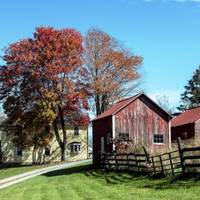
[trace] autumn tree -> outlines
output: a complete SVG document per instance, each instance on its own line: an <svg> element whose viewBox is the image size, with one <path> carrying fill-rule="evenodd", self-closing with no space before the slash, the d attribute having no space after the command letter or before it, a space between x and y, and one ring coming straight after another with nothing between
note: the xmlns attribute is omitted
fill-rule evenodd
<svg viewBox="0 0 200 200"><path fill-rule="evenodd" d="M24 39L11 45L5 49L5 54L3 58L6 64L0 68L0 82L1 86L0 91L1 98L3 102L5 111L9 117L10 120L14 122L19 129L15 131L19 139L27 138L27 144L32 144L33 140L45 144L49 142L53 134L56 138L61 150L61 161L66 159L65 153L67 140L66 125L70 123L83 125L88 122L88 116L83 113L88 109L87 98L89 94L87 81L84 77L85 72L82 66L82 56L83 52L82 41L82 37L80 33L73 29L65 29L57 30L53 28L40 27L36 29L33 38ZM41 128L38 135L34 134ZM58 133L61 128L62 132Z"/></svg>
<svg viewBox="0 0 200 200"><path fill-rule="evenodd" d="M118 99L128 95L132 93L136 86L136 81L140 77L138 72L138 68L142 61L142 57L133 55L132 53L123 47L123 45L115 39L106 33L100 30L96 29L90 29L87 34L84 42L85 48L85 65L88 72L88 78L92 90L92 94L93 100L95 107L96 115L98 115L105 111L109 105L109 103L112 103Z"/></svg>
<svg viewBox="0 0 200 200"><path fill-rule="evenodd" d="M200 66L199 66L194 73L191 79L190 79L185 87L184 86L185 90L181 95L181 105L177 108L182 111L183 111L187 109L194 108L200 106Z"/></svg>

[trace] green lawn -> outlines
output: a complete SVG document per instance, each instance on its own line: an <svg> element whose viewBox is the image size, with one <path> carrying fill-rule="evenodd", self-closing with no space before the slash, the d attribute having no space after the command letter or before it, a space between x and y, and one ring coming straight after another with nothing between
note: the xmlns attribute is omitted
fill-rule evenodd
<svg viewBox="0 0 200 200"><path fill-rule="evenodd" d="M103 172L100 170L92 170L90 165L83 165L72 168L58 171L39 176L16 185L0 190L0 200L28 200L34 200L103 200L108 199L117 200L121 200L125 199L129 200L163 200L161 199L170 200L195 200L200 198L200 183L199 179L191 179L173 182L173 184L168 178L160 179L153 179L147 176L140 176L117 172Z"/></svg>
<svg viewBox="0 0 200 200"><path fill-rule="evenodd" d="M17 166L13 167L13 166L0 168L0 180L6 178L17 175L23 173L35 170L49 166L54 165L52 164L47 164L49 165L45 164L47 165L40 165L20 166L21 165Z"/></svg>

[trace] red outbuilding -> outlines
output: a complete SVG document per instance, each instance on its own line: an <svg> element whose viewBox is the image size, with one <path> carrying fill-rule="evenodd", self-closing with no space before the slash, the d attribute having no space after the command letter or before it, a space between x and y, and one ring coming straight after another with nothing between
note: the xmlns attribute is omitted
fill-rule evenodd
<svg viewBox="0 0 200 200"><path fill-rule="evenodd" d="M179 137L184 140L185 139L200 139L200 107L196 107L198 108L189 109L172 119L171 123L172 141L174 141Z"/></svg>
<svg viewBox="0 0 200 200"><path fill-rule="evenodd" d="M111 152L114 150L114 146L111 141L117 137L126 138L130 138L134 144L142 144L146 147L149 152L153 152L157 151L164 150L171 148L171 129L170 125L171 115L159 106L146 95L143 92L134 96L120 101L116 103L106 111L100 115L92 121L93 129L93 163L98 166L100 161L100 152Z"/></svg>

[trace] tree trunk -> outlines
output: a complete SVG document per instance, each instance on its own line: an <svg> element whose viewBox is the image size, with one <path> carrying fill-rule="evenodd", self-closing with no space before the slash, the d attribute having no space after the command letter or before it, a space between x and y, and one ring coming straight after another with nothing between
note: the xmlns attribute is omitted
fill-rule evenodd
<svg viewBox="0 0 200 200"><path fill-rule="evenodd" d="M95 96L95 100L96 114L97 116L104 112L105 112L108 107L108 99L107 94L98 94Z"/></svg>
<svg viewBox="0 0 200 200"><path fill-rule="evenodd" d="M64 146L59 134L57 124L57 120L58 119L54 120L53 125L54 131L56 138L57 141L59 145L61 152L61 161L64 161L65 159L65 146Z"/></svg>
<svg viewBox="0 0 200 200"><path fill-rule="evenodd" d="M101 105L101 113L105 112L107 110L108 106L108 99L107 94L103 94L102 96Z"/></svg>
<svg viewBox="0 0 200 200"><path fill-rule="evenodd" d="M66 146L64 145L62 145L61 152L61 161L65 161L66 159Z"/></svg>
<svg viewBox="0 0 200 200"><path fill-rule="evenodd" d="M66 147L67 139L67 135L65 127L65 123L64 119L63 112L62 108L59 106L58 107L60 117L62 130L63 134L63 144L61 150L61 161L65 161L66 159Z"/></svg>
<svg viewBox="0 0 200 200"><path fill-rule="evenodd" d="M101 111L100 98L98 93L95 97L95 102L96 112L96 116L100 115L101 113Z"/></svg>

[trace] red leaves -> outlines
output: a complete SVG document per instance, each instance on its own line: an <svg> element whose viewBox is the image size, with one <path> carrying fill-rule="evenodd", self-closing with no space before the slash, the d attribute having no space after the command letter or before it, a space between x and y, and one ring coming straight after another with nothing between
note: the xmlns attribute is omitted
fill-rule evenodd
<svg viewBox="0 0 200 200"><path fill-rule="evenodd" d="M63 29L59 30L49 27L40 27L36 29L33 38L25 39L10 45L9 47L5 49L5 54L3 58L6 63L5 67L2 67L0 71L0 81L2 86L0 90L0 93L4 100L7 107L6 111L10 116L14 114L9 109L11 105L13 109L12 111L19 107L20 113L16 114L20 119L20 123L25 125L23 127L31 127L31 125L35 132L37 125L47 126L51 122L59 118L58 107L65 113L65 117L69 123L80 123L84 124L88 121L88 117L82 114L88 108L86 104L88 96L86 91L86 80L84 84L81 78L85 75L78 72L82 71L82 55L83 51L82 42L82 37L80 33L74 29ZM14 97L15 101L7 101L10 97ZM25 116L28 116L29 121Z"/></svg>

